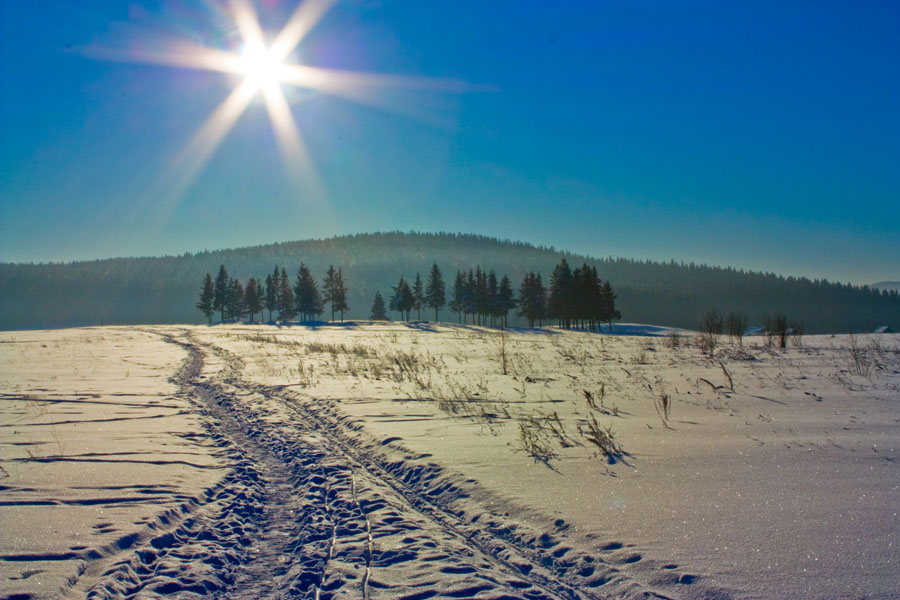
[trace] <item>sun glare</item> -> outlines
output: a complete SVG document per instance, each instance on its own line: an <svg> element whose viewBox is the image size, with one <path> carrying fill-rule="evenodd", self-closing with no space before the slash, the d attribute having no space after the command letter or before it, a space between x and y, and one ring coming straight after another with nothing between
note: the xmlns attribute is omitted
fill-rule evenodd
<svg viewBox="0 0 900 600"><path fill-rule="evenodd" d="M256 90L269 87L283 80L284 64L272 51L261 44L248 44L242 52L239 67L241 72L247 76L249 82Z"/></svg>
<svg viewBox="0 0 900 600"><path fill-rule="evenodd" d="M391 110L397 109L379 95L389 87L419 89L430 86L448 86L436 81L334 70L289 62L291 53L337 0L301 0L280 32L268 43L251 0L223 0L243 43L243 50L236 52L197 44L189 40L151 37L129 49L94 47L91 53L100 58L132 61L222 72L240 76L241 80L190 139L184 148L173 156L170 175L164 185L172 187L164 195L175 203L208 162L222 141L257 94L263 97L286 169L292 179L296 178L313 196L322 194L313 163L282 86L300 87Z"/></svg>

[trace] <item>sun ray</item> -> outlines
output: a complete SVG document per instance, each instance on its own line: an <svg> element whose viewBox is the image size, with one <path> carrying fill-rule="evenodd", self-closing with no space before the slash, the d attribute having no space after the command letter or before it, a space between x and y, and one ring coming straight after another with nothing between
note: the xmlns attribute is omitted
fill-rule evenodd
<svg viewBox="0 0 900 600"><path fill-rule="evenodd" d="M404 92L443 92L460 93L468 88L467 84L457 80L385 75L381 74L327 69L305 65L286 64L281 68L281 80L286 83L314 90L375 108L395 113L434 125L444 125L440 118L426 110L421 97L416 97L416 103L403 96Z"/></svg>
<svg viewBox="0 0 900 600"><path fill-rule="evenodd" d="M325 200L325 194L316 172L312 158L282 90L282 85L291 85L407 116L438 127L449 125L435 116L445 107L446 99L440 92L460 93L472 87L459 81L336 70L284 62L297 46L335 4L337 0L305 0L299 3L287 23L269 46L252 0L223 0L226 10L243 43L243 47L228 49L208 47L182 39L157 36L148 37L136 34L121 48L87 46L83 52L96 58L214 71L242 76L242 80L204 122L176 155L148 197L157 199L161 218L165 218L206 166L253 98L259 93L264 101L287 175L296 189L303 189L307 200ZM408 93L413 91L420 92L414 100ZM318 208L328 210L326 202Z"/></svg>
<svg viewBox="0 0 900 600"><path fill-rule="evenodd" d="M335 3L335 0L307 0L300 3L288 22L278 35L272 45L271 52L280 60L285 59L306 35L319 21Z"/></svg>
<svg viewBox="0 0 900 600"><path fill-rule="evenodd" d="M231 0L230 4L231 8L231 13L240 34L246 46L260 47L265 45L265 39L255 10L252 4L247 0Z"/></svg>
<svg viewBox="0 0 900 600"><path fill-rule="evenodd" d="M111 61L148 64L232 73L240 73L242 69L239 56L234 53L196 44L180 39L163 39L153 39L153 46L166 49L156 49L140 48L126 49L91 46L84 48L83 53L92 57Z"/></svg>
<svg viewBox="0 0 900 600"><path fill-rule="evenodd" d="M318 200L324 197L323 188L318 178L311 156L293 117L289 106L280 87L277 83L267 85L263 89L263 95L279 147L285 169L288 175L299 188L304 188L311 196L313 200Z"/></svg>
<svg viewBox="0 0 900 600"><path fill-rule="evenodd" d="M174 156L171 162L171 169L175 171L169 195L175 199L185 191L208 162L221 142L251 101L257 90L249 79L238 85L201 126L183 149Z"/></svg>

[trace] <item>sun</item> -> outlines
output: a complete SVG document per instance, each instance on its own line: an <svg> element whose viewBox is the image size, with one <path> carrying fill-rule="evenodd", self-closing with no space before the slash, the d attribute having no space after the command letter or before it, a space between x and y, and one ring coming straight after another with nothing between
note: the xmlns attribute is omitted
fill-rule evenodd
<svg viewBox="0 0 900 600"><path fill-rule="evenodd" d="M257 90L269 88L284 80L285 72L285 65L279 57L270 48L266 48L262 43L248 43L241 53L238 66L239 72L246 75L248 84L256 91Z"/></svg>

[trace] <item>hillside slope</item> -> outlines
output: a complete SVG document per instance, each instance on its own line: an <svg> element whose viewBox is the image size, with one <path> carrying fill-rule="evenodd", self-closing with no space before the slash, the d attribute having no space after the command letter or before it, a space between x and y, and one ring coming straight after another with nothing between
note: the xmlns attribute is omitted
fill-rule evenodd
<svg viewBox="0 0 900 600"><path fill-rule="evenodd" d="M552 268L564 257L574 266L586 262L597 267L601 279L610 281L619 296L617 304L625 320L694 328L699 313L711 306L748 313L752 323L760 323L764 315L783 311L793 320L802 321L809 332L868 330L883 324L900 330L900 295L860 287L694 264L645 262L619 258L596 259L523 243L463 234L430 234L393 232L355 235L162 257L123 258L67 263L33 264L0 263L0 329L44 328L95 324L200 323L205 319L195 306L202 277L224 264L231 275L244 281L251 276L263 278L276 266L285 267L293 280L302 260L321 281L329 264L342 267L348 284L350 309L345 318L366 318L377 289L386 296L401 275L411 280L418 271L425 277L433 261L437 262L449 287L457 270L479 266L510 276L516 289L525 271L540 271L547 285ZM440 319L455 320L455 316L444 310Z"/></svg>

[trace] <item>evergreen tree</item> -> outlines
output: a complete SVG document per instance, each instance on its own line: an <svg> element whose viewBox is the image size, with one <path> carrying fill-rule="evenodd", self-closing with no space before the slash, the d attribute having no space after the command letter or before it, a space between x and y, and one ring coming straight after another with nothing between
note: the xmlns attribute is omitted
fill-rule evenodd
<svg viewBox="0 0 900 600"><path fill-rule="evenodd" d="M617 309L616 311L615 300L617 296L613 291L610 283L606 280L601 289L601 295L604 312L604 320L609 323L609 331L612 332L612 321L621 319L621 315Z"/></svg>
<svg viewBox="0 0 900 600"><path fill-rule="evenodd" d="M465 306L465 287L466 285L465 276L462 271L457 271L453 288L453 297L449 304L450 309L458 314L458 321L462 324L462 317Z"/></svg>
<svg viewBox="0 0 900 600"><path fill-rule="evenodd" d="M416 277L412 288L413 298L413 306L417 311L417 320L421 320L421 309L425 302L423 284L420 274L416 272Z"/></svg>
<svg viewBox="0 0 900 600"><path fill-rule="evenodd" d="M256 292L257 296L256 301L256 305L259 307L258 310L260 314L260 324L263 320L263 309L266 303L266 292L264 288L263 283L260 279L257 278Z"/></svg>
<svg viewBox="0 0 900 600"><path fill-rule="evenodd" d="M446 296L444 280L436 262L433 262L428 282L425 289L425 305L435 310L435 321L438 321L438 311L446 304Z"/></svg>
<svg viewBox="0 0 900 600"><path fill-rule="evenodd" d="M213 306L214 310L220 311L220 318L224 323L229 280L229 276L223 264L221 265L215 280L214 291Z"/></svg>
<svg viewBox="0 0 900 600"><path fill-rule="evenodd" d="M278 296L279 307L279 319L283 322L291 322L297 314L295 307L295 300L293 291L285 268L282 268L279 278L280 284Z"/></svg>
<svg viewBox="0 0 900 600"><path fill-rule="evenodd" d="M520 299L519 303L520 309L518 314L528 319L529 323L529 327L533 328L536 320L539 324L544 317L546 312L546 290L543 285L540 275L532 271L525 275L520 286Z"/></svg>
<svg viewBox="0 0 900 600"><path fill-rule="evenodd" d="M214 307L213 302L215 294L214 284L211 275L207 271L201 289L199 300L196 306L208 318L208 324L212 324L212 316L214 312Z"/></svg>
<svg viewBox="0 0 900 600"><path fill-rule="evenodd" d="M272 311L277 310L279 306L279 296L281 288L281 282L279 269L276 267L273 274L267 276L266 280L265 301L266 308L269 312L269 322L272 322Z"/></svg>
<svg viewBox="0 0 900 600"><path fill-rule="evenodd" d="M497 301L496 303L498 316L501 320L501 326L506 327L508 312L514 307L516 303L511 283L508 277L504 275L501 280L499 285Z"/></svg>
<svg viewBox="0 0 900 600"><path fill-rule="evenodd" d="M349 310L349 306L347 300L347 290L343 274L342 268L339 268L336 274L335 281L335 290L334 298L332 301L332 309L339 312L341 321L343 321L343 316L345 311Z"/></svg>
<svg viewBox="0 0 900 600"><path fill-rule="evenodd" d="M332 264L330 265L323 280L322 297L325 304L331 303L331 321L334 322L335 305L334 307L335 285L336 272ZM297 296L299 299L300 295L298 292Z"/></svg>
<svg viewBox="0 0 900 600"><path fill-rule="evenodd" d="M389 320L389 319L385 311L385 303L380 291L376 291L371 310L370 319L375 320Z"/></svg>
<svg viewBox="0 0 900 600"><path fill-rule="evenodd" d="M331 264L323 281L323 302L331 304L331 320L334 321L334 312L341 312L341 320L343 320L343 312L348 309L347 302L347 291L344 282L342 269L335 270Z"/></svg>
<svg viewBox="0 0 900 600"><path fill-rule="evenodd" d="M399 312L402 320L405 312L406 321L410 321L410 313L415 303L415 299L412 290L401 274L399 282L393 289L394 293L390 302L390 309Z"/></svg>
<svg viewBox="0 0 900 600"><path fill-rule="evenodd" d="M261 313L263 308L260 302L260 297L259 293L260 287L258 281L254 278L250 278L244 291L245 298L244 303L251 322L254 322L254 317L256 313Z"/></svg>
<svg viewBox="0 0 900 600"><path fill-rule="evenodd" d="M559 264L555 267L551 276L550 295L547 308L550 317L556 318L560 327L570 328L571 324L571 312L573 280L573 276L567 261L563 258Z"/></svg>
<svg viewBox="0 0 900 600"><path fill-rule="evenodd" d="M487 275L486 296L484 310L485 314L489 316L491 324L494 325L496 319L500 314L498 281L495 273L492 269Z"/></svg>
<svg viewBox="0 0 900 600"><path fill-rule="evenodd" d="M312 321L323 312L324 307L323 301L316 282L307 266L302 262L298 270L296 283L294 289L296 293L295 303L302 320Z"/></svg>
<svg viewBox="0 0 900 600"><path fill-rule="evenodd" d="M245 296L243 287L238 279L234 278L228 282L227 288L225 306L224 310L229 320L233 320L239 322L245 312Z"/></svg>

